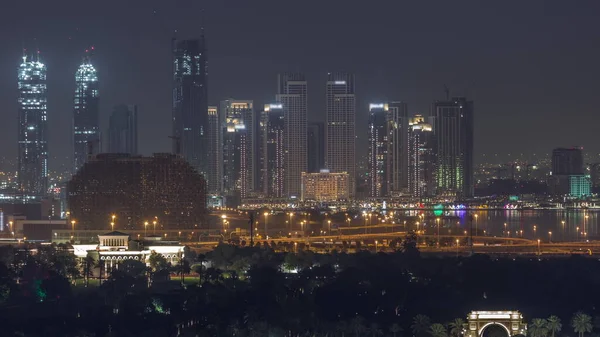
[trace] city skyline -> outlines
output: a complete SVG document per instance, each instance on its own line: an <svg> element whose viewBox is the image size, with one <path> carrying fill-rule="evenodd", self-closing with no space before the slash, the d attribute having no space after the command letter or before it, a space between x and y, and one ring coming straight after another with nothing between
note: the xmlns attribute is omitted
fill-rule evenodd
<svg viewBox="0 0 600 337"><path fill-rule="evenodd" d="M591 80L599 70L596 61L599 52L590 47L596 39L592 33L598 25L590 15L598 10L598 3L584 2L566 9L554 2L545 2L539 12L540 2L487 5L470 2L450 6L442 2L363 6L351 3L343 6L345 21L328 20L336 7L335 1L314 11L315 4L310 2L296 9L299 15L311 14L311 20L293 25L281 25L283 20L272 15L283 7L269 0L256 4L237 3L231 8L222 4L206 3L206 34L210 41L210 66L211 86L208 102L213 105L227 97L253 98L258 107L272 101L273 75L283 71L303 71L309 83L309 121L321 121L324 103L318 85L328 71L345 70L357 74L357 126L366 125L368 102L400 99L408 102L410 114L428 114L431 101L442 98L444 83L449 87L453 96L465 95L477 102L478 114L476 121L476 160L497 153L508 159L508 153L544 153L556 146L583 145L587 151L600 152L593 135L594 111L593 93L598 86ZM182 2L187 14L157 1L138 6L127 4L117 13L111 1L99 5L95 11L85 11L79 7L41 3L8 5L15 11L29 13L17 35L9 27L18 24L11 17L2 22L5 47L0 55L0 102L4 107L4 116L11 118L17 109L15 98L14 67L20 55L21 46L37 44L48 68L49 101L48 110L50 156L60 158L49 165L56 168L69 153L69 135L55 130L69 123L73 81L66 75L75 71L82 50L93 43L97 48L95 59L101 72L101 131L106 128L111 107L124 101L139 104L145 120L140 122L140 153L169 152L171 147L169 122L171 71L169 42L176 28L181 37L197 37L200 30L197 17L202 5ZM369 37L368 48L359 48L355 56L348 47L332 48L323 27L335 34L344 31L341 42L349 42L351 36ZM583 122L578 133L563 129L561 119L569 115ZM2 142L14 142L16 131L9 123L0 130ZM383 23L397 12L410 14L393 27ZM366 153L366 139L358 129L357 152ZM545 133L528 134L543 117L546 124ZM402 38L402 50L411 52L397 54L398 48L385 42ZM0 155L17 158L15 146L4 149ZM63 18L61 26L50 24L52 14ZM464 15L460 24L447 25L458 14ZM423 17L431 18L427 27L417 23ZM256 13L258 20L249 20L248 12ZM238 53L240 45L248 48L243 54ZM505 130L510 128L512 137L505 137ZM106 27L106 19L118 23ZM281 29L268 30L276 23ZM464 47L448 49L450 44ZM434 53L441 47L446 53ZM546 74L552 74L551 81L546 80ZM288 34L295 39L281 39ZM561 97L550 101L545 97ZM229 15L235 20L223 20ZM495 142L503 136L504 142Z"/></svg>

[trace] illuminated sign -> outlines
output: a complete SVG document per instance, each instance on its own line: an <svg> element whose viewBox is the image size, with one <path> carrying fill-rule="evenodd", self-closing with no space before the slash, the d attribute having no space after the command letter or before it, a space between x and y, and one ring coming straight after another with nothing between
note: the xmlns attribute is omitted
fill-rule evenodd
<svg viewBox="0 0 600 337"><path fill-rule="evenodd" d="M370 104L369 107L371 109L382 109L384 108L384 104L382 103L378 103L380 104Z"/></svg>
<svg viewBox="0 0 600 337"><path fill-rule="evenodd" d="M272 109L282 109L282 104L269 104L269 108Z"/></svg>
<svg viewBox="0 0 600 337"><path fill-rule="evenodd" d="M243 124L236 124L234 128L237 129L245 129L245 125Z"/></svg>
<svg viewBox="0 0 600 337"><path fill-rule="evenodd" d="M346 81L335 81L334 84L337 85L345 85L346 83Z"/></svg>

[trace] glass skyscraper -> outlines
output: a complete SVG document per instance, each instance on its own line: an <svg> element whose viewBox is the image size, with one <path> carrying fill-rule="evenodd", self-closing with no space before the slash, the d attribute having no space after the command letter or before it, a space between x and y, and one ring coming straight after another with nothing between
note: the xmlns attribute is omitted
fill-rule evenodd
<svg viewBox="0 0 600 337"><path fill-rule="evenodd" d="M441 196L472 197L474 193L473 162L474 106L472 102L463 97L457 97L447 101L437 101L433 104L431 117L435 143L434 148L436 160L435 171L437 194Z"/></svg>
<svg viewBox="0 0 600 337"><path fill-rule="evenodd" d="M39 56L33 57L24 55L18 70L18 102L19 106L18 117L19 122L18 129L18 180L20 192L40 196L46 194L48 181L48 157L47 134L47 97L46 66L40 61Z"/></svg>
<svg viewBox="0 0 600 337"><path fill-rule="evenodd" d="M96 68L92 65L89 51L86 51L86 55L83 60L76 73L76 85L74 101L73 130L73 173L83 166L87 159L88 154L95 154L100 152L99 111L98 78Z"/></svg>
<svg viewBox="0 0 600 337"><path fill-rule="evenodd" d="M136 105L119 105L114 108L109 120L108 135L108 152L113 153L127 153L133 155L138 155L138 149L137 120L138 110Z"/></svg>
<svg viewBox="0 0 600 337"><path fill-rule="evenodd" d="M173 40L173 99L172 122L173 151L177 154L181 155L200 173L207 177L209 171L208 162L216 158L209 158L209 153L215 153L214 149L208 148L216 144L209 142L209 124L207 94L207 59L204 34L199 39L181 40ZM210 181L208 185L214 185Z"/></svg>

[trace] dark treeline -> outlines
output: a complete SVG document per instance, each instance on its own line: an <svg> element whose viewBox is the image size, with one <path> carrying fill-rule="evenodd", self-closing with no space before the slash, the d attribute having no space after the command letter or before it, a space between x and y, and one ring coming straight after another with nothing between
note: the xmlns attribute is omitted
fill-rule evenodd
<svg viewBox="0 0 600 337"><path fill-rule="evenodd" d="M46 246L30 254L10 248L0 248L0 327L3 336L167 336L204 336L369 337L394 336L443 337L460 334L457 324L472 310L520 310L529 324L536 317L558 316L564 322L561 329L549 328L551 320L530 329L537 337L575 335L571 322L574 313L581 311L590 315L590 330L600 331L600 313L595 306L600 300L600 262L596 259L577 257L558 259L517 258L497 259L481 255L469 257L421 257L411 240L406 239L397 252L373 254L369 252L316 254L309 251L275 252L271 247L241 247L222 244L206 255L197 255L187 249L186 262L174 269L156 256L151 259L149 268L137 261L126 261L99 286L90 281L86 288L86 274L93 270L92 261L77 263L66 247ZM182 282L180 277L189 273L189 277Z"/></svg>

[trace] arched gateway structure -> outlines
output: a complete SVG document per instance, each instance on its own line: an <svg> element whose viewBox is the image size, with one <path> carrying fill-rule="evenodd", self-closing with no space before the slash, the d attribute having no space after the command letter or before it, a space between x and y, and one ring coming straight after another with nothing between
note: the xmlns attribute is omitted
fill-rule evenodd
<svg viewBox="0 0 600 337"><path fill-rule="evenodd" d="M523 321L523 317L519 311L473 311L467 316L468 323L468 327L464 337L483 337L486 329L490 327L495 326L502 328L508 337L518 336L519 335L526 336L527 330L527 326Z"/></svg>

